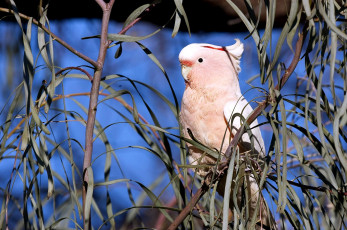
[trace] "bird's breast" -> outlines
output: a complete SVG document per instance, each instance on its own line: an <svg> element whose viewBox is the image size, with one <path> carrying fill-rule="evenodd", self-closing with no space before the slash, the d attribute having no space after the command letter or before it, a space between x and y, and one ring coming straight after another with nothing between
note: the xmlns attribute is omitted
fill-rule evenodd
<svg viewBox="0 0 347 230"><path fill-rule="evenodd" d="M188 127L192 132L194 137L204 144L212 148L220 149L227 126L224 119L223 109L226 102L222 97L218 97L214 95L204 92L187 88L183 95L181 107L180 120L183 130L183 132L186 138L190 138L187 131ZM225 141L226 145L229 141Z"/></svg>

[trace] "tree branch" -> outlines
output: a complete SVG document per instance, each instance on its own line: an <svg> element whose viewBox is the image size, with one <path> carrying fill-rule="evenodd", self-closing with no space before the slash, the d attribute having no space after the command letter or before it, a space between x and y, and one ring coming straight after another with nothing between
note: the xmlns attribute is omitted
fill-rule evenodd
<svg viewBox="0 0 347 230"><path fill-rule="evenodd" d="M85 70L83 68L77 67L67 67L62 69L57 72L56 73L55 75L57 76L66 70L68 70L73 69L78 70L86 74L91 82L93 81L93 79L91 75Z"/></svg>
<svg viewBox="0 0 347 230"><path fill-rule="evenodd" d="M86 172L87 168L91 166L92 153L93 149L93 133L95 122L99 92L100 84L104 62L105 62L106 54L109 44L109 42L107 38L109 21L111 12L114 2L114 0L111 0L108 4L103 1L103 4L100 3L101 0L95 0L101 7L103 11L101 30L100 46L96 69L94 73L89 104L88 114L86 127L85 140L85 150L83 164L83 176L84 174L82 195L83 205L84 229L87 230L91 229L91 222L90 213L85 213L86 209L90 210L90 207L86 207L86 195L88 187L88 173Z"/></svg>
<svg viewBox="0 0 347 230"><path fill-rule="evenodd" d="M86 210L90 210L90 207L86 207L86 195L88 187L88 179L87 168L91 166L92 153L93 149L93 134L99 93L101 77L106 56L106 52L109 46L110 42L107 37L108 35L108 27L112 8L114 4L115 0L111 0L107 3L103 0L95 0L101 8L103 12L100 39L100 47L97 61L95 61L74 49L64 41L35 19L32 19L33 23L50 35L55 40L77 56L86 61L95 67L94 76L92 80L91 77L87 72L80 68L73 67L69 67L57 72L59 73L67 69L77 69L85 73L92 81L92 85L89 104L87 121L85 135L85 150L83 164L83 184L82 195L83 209L84 229L87 230L91 229L91 223L90 212L86 214ZM118 33L123 34L135 24L143 18L139 17ZM13 14L17 13L10 9L0 7L0 11ZM27 20L32 18L21 13L18 13L20 17Z"/></svg>
<svg viewBox="0 0 347 230"><path fill-rule="evenodd" d="M168 230L176 230L178 227L184 220L192 210L198 202L203 195L210 189L210 183L211 185L210 179L212 175L210 172L205 178L201 187L194 195L190 201L187 205L180 213L175 219L169 227ZM220 177L215 177L216 179Z"/></svg>
<svg viewBox="0 0 347 230"><path fill-rule="evenodd" d="M87 168L91 166L91 162L93 149L93 133L97 108L101 77L106 55L106 52L110 43L107 37L108 35L108 28L110 17L111 11L115 0L110 0L109 3L106 3L102 0L94 0L99 4L103 11L102 23L100 39L100 46L99 53L97 61L97 66L94 75L91 91L86 128L85 139L85 150L83 164L83 172L84 174L82 196L83 203L84 221L84 229L91 230L90 213L85 213L86 210L90 210L90 208L85 206L86 204L86 195L88 187L88 175L86 172ZM120 32L124 33L127 31L122 31Z"/></svg>
<svg viewBox="0 0 347 230"><path fill-rule="evenodd" d="M119 32L119 34L124 34L132 27L144 17L140 15L140 16L130 23ZM156 4L151 4L145 11L145 12L149 12L151 9L151 8L156 6Z"/></svg>
<svg viewBox="0 0 347 230"><path fill-rule="evenodd" d="M200 189L196 192L190 201L187 205L176 218L173 223L169 226L168 230L175 230L181 224L198 202L204 193L208 191L211 185L220 180L227 171L229 162L231 158L232 151L235 147L239 141L244 132L244 126L242 126L235 135L233 139L227 149L225 155L222 160L218 168L221 172L215 177L211 180L212 172L209 173L205 178ZM300 59L300 55L302 50L304 39L306 37L307 31L306 23L303 29L303 33L299 35L294 56L290 65L281 78L280 82L276 85L275 89L280 90L284 85L287 81L295 69ZM271 100L270 95L263 102L259 103L257 107L253 111L249 117L248 116L247 123L250 125L261 113L269 104Z"/></svg>
<svg viewBox="0 0 347 230"><path fill-rule="evenodd" d="M101 7L102 10L106 9L106 5L108 5L103 1L105 0L95 0L97 4Z"/></svg>
<svg viewBox="0 0 347 230"><path fill-rule="evenodd" d="M47 33L48 34L55 40L71 52L82 59L89 63L95 67L97 67L97 62L85 55L81 53L72 47L63 40L56 35L52 32L46 27L40 23L40 22L33 18L32 22ZM16 13L13 10L5 8L0 7L0 11L7 13L14 14ZM28 20L32 17L30 17L21 13L19 13L19 16L23 19Z"/></svg>

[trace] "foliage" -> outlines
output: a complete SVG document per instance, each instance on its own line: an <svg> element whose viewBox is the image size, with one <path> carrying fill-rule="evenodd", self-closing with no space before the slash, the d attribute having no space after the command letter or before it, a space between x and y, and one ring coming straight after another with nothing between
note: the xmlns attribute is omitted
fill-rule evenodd
<svg viewBox="0 0 347 230"><path fill-rule="evenodd" d="M103 55L102 44L107 44L104 51L113 46L118 46L115 58L122 54L123 42L135 42L160 69L172 94L169 100L160 90L142 82L117 74L101 77L105 59L94 60L76 51L51 31L47 15L48 5L42 7L42 16L38 21L17 11L13 0L11 10L0 8L1 11L13 14L22 32L23 62L12 63L16 68L23 68L23 78L11 94L1 110L1 134L0 167L12 171L6 187L1 187L2 203L0 217L0 227L5 228L9 223L14 229L73 228L78 229L89 228L91 214L93 228L139 228L168 227L180 213L186 213L183 223L177 222L180 229L223 228L223 207L229 203L220 199L213 183L208 184L208 190L197 190L208 181L198 177L186 162L187 154L185 147L186 140L214 157L217 152L202 145L198 141L185 139L178 134L177 129L160 125L161 112L150 106L146 98L142 98L142 90L149 90L168 107L175 118L179 120L179 103L166 71L154 54L140 42L160 32L167 24L147 36L137 37L124 34L147 12L155 9L155 4L145 4L134 11L125 22L123 29L119 34L107 34L107 20L103 21L101 34L84 39L101 39L99 58ZM347 66L346 1L291 1L290 10L278 41L272 40L277 1L262 1L266 12L266 23L263 32L258 26L257 13L250 1L245 0L248 12L243 12L230 0L225 1L238 15L250 33L246 39L253 39L258 54L259 66L259 78L263 85L264 100L260 103L264 108L253 116L264 116L266 121L259 125L271 127L272 137L265 159L260 159L259 182L268 206L274 215L279 228L290 229L346 229L347 199L346 177L347 173L347 128ZM158 192L157 188L164 178L160 174L149 187L142 182L126 178L113 179L110 172L116 168L123 171L124 167L118 160L115 147L110 143L111 135L107 129L116 128L121 124L127 124L144 142L138 146L123 146L123 149L145 151L156 156L164 167L170 182ZM54 61L57 41L81 59L81 66L58 67ZM234 219L229 225L230 229L252 228L257 223L255 217L249 222L244 221L247 215L247 198L243 204L234 208ZM69 79L90 82L93 87L92 91L73 94L64 94L64 82ZM112 196L120 183L127 187L127 194L133 206L114 212L116 201ZM117 101L111 107L112 112L122 118L105 125L95 118L96 107L110 107L109 100ZM182 22L189 28L188 18L180 1L175 0L176 8L170 20L174 21L172 36L176 35ZM242 157L235 149L223 163L231 161L229 173L234 173L235 182L242 178ZM34 77L39 69L38 60L43 60L50 75L49 81L43 82L37 93L32 86L39 84ZM296 76L296 90L283 92L288 77L294 78L296 65L305 66L305 76ZM286 41L295 54L290 67L278 61ZM77 129L86 126L86 140L75 139L72 122L78 121L79 125ZM114 82L126 81L133 87L132 91L116 88ZM84 95L100 99L90 103L88 109L79 99ZM105 15L108 7L112 8L114 1L105 2L97 0ZM31 39L33 26L37 26L37 48ZM11 216L18 212L23 218L17 223L11 222ZM104 150L93 149L93 143L99 141L104 144ZM56 171L52 165L53 160L63 168L63 173ZM304 45L301 50L292 44L301 38ZM66 100L75 103L75 110L69 110L66 106ZM115 217L125 216L122 226L115 222ZM95 167L98 158L103 159L103 169ZM171 192L173 198L169 201L163 199L163 194ZM191 198L197 191L201 191L201 196L195 201ZM146 119L138 109L139 103L145 109ZM13 193L15 186L22 189L21 195ZM98 188L105 189L101 197L96 196ZM134 196L134 186L142 192ZM103 173L103 179L96 179L96 174ZM275 51L271 49L271 43L276 43ZM84 165L81 164L81 157L84 153ZM216 169L212 176L216 176L220 171ZM90 162L85 163L90 151ZM91 134L88 140L88 126ZM236 193L230 193L231 200ZM83 65L85 60L89 66Z"/></svg>

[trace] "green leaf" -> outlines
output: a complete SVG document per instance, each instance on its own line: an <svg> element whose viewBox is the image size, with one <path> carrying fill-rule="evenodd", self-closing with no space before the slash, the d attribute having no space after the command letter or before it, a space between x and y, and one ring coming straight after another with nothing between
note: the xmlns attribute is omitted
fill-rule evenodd
<svg viewBox="0 0 347 230"><path fill-rule="evenodd" d="M326 13L322 3L323 2L319 1L317 3L319 12L320 14L333 32L334 32L345 40L347 40L347 34L342 31L334 24ZM330 6L329 7L333 8L334 6L334 4L333 4Z"/></svg>
<svg viewBox="0 0 347 230"><path fill-rule="evenodd" d="M277 63L277 61L280 55L285 38L286 39L291 28L293 27L295 20L297 20L297 15L299 4L298 0L292 0L291 3L289 15L280 35L280 37L278 38L276 47L275 52L273 57L271 66L268 70L272 70ZM269 71L267 75L270 75Z"/></svg>
<svg viewBox="0 0 347 230"><path fill-rule="evenodd" d="M181 21L181 17L183 17L188 30L189 35L190 33L190 27L189 23L188 18L182 4L183 0L174 0L177 10L175 18L175 22L174 29L172 35L172 37L175 37L178 31Z"/></svg>
<svg viewBox="0 0 347 230"><path fill-rule="evenodd" d="M134 36L119 34L108 34L108 40L112 41L127 42L135 42L147 39L147 38L151 37L156 34L162 30L162 28L160 28L152 33L145 36ZM98 37L100 36L95 36Z"/></svg>
<svg viewBox="0 0 347 230"><path fill-rule="evenodd" d="M86 196L85 200L84 211L84 225L87 226L89 222L91 211L91 207L93 196L94 186L94 182L93 171L90 165L89 167L87 167L85 172L88 176Z"/></svg>
<svg viewBox="0 0 347 230"><path fill-rule="evenodd" d="M288 33L287 39L287 43L292 52L294 53L293 46L292 48L292 43L293 39L296 34L298 26L300 23L300 21L302 13L302 7L300 7L298 11L295 19L295 23L292 27Z"/></svg>
<svg viewBox="0 0 347 230"><path fill-rule="evenodd" d="M2 138L1 143L0 158L6 150L6 143L8 139L8 133L13 120L14 113L17 106L18 105L22 90L23 84L21 83L16 89L14 99L13 99L9 109L7 115L5 122L5 123L2 127L1 125L2 131ZM27 139L27 137L25 135L22 139L22 143L26 141Z"/></svg>
<svg viewBox="0 0 347 230"><path fill-rule="evenodd" d="M125 21L123 27L123 29L127 26L142 14L150 5L151 4L145 4L141 6L134 10L128 17Z"/></svg>
<svg viewBox="0 0 347 230"><path fill-rule="evenodd" d="M115 54L114 58L116 59L120 57L122 53L122 45L123 44L119 43L119 46Z"/></svg>
<svg viewBox="0 0 347 230"><path fill-rule="evenodd" d="M228 223L230 196L231 186L234 178L233 177L234 170L235 164L235 157L239 155L239 148L234 148L229 165L227 173L227 178L226 178L224 194L223 211L223 229L227 229L228 227Z"/></svg>

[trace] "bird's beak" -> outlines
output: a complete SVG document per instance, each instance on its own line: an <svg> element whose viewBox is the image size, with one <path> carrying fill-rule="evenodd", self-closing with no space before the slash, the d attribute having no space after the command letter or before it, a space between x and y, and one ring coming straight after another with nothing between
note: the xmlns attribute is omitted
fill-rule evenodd
<svg viewBox="0 0 347 230"><path fill-rule="evenodd" d="M188 75L191 69L191 67L187 66L182 64L181 67L182 75L185 81L185 82L189 82Z"/></svg>

